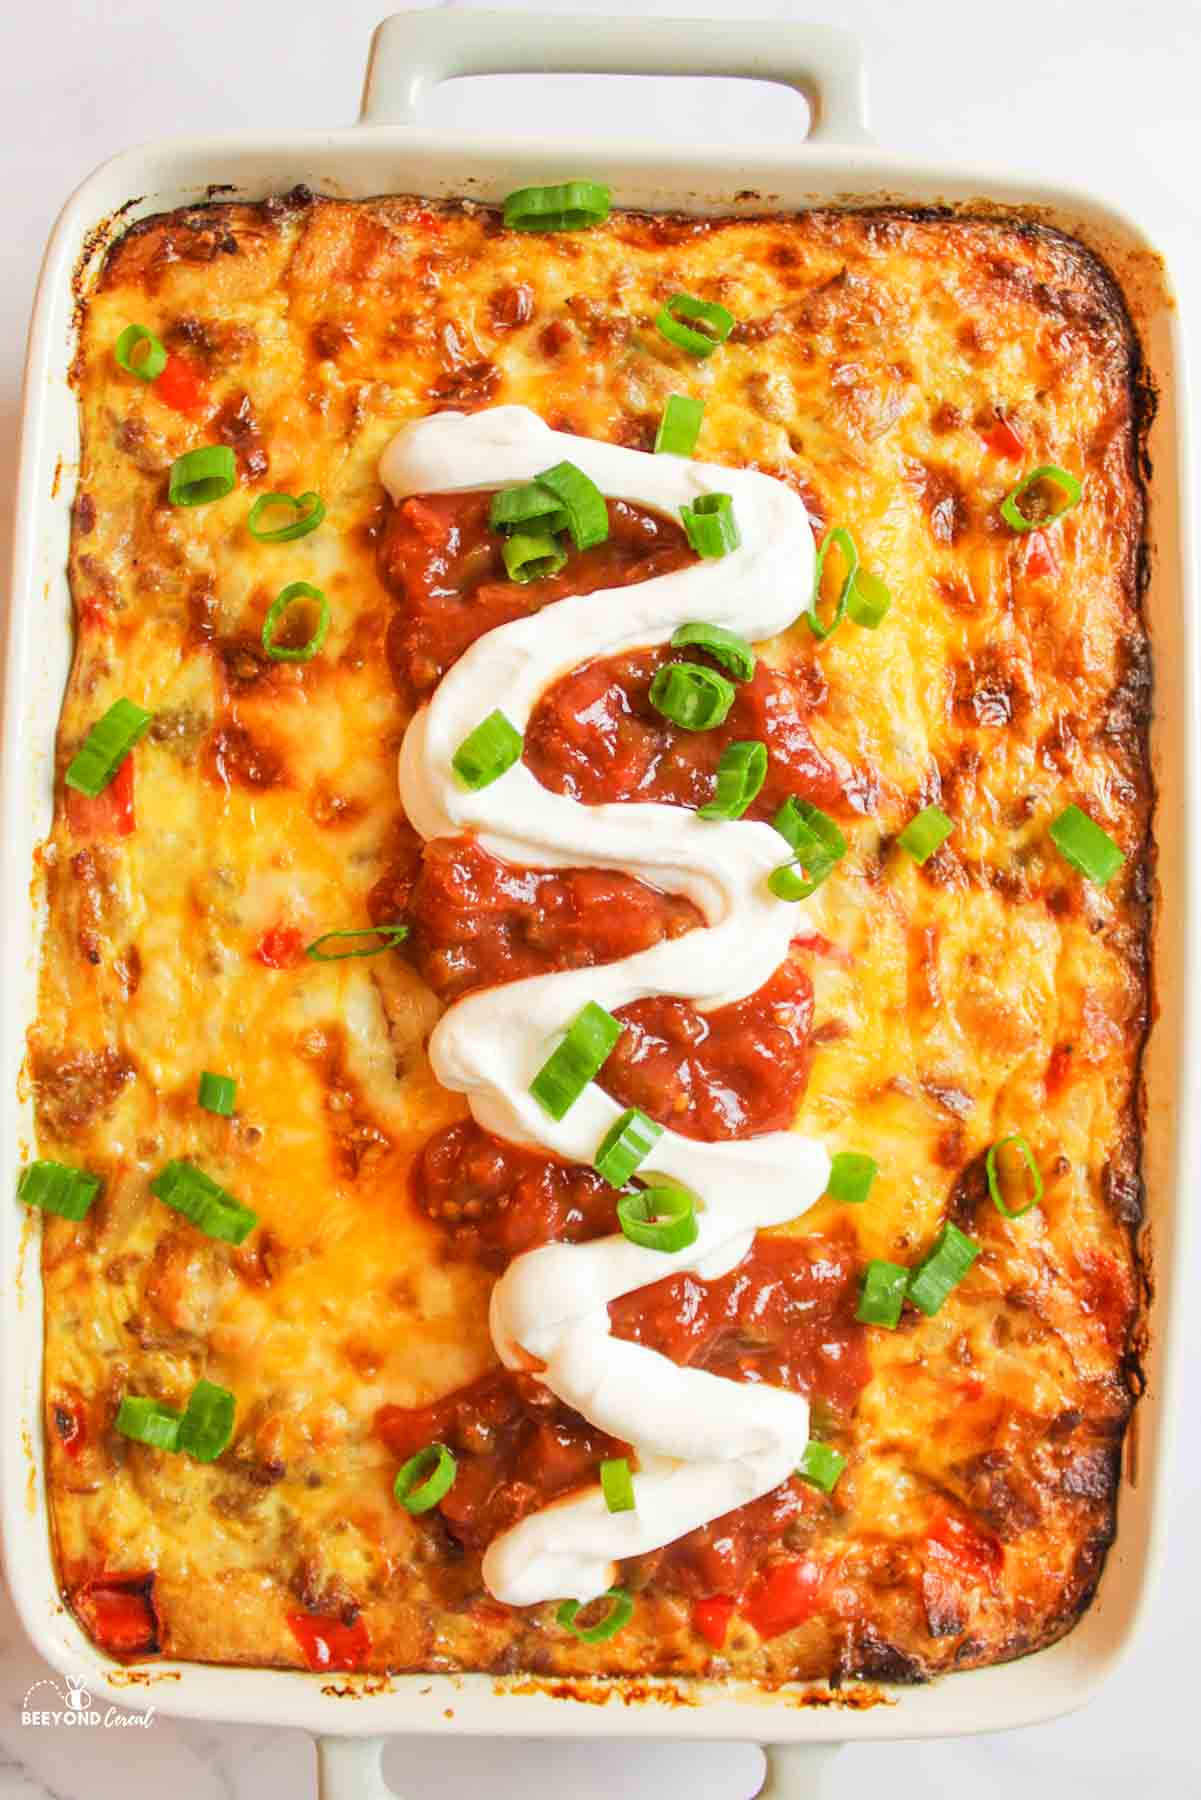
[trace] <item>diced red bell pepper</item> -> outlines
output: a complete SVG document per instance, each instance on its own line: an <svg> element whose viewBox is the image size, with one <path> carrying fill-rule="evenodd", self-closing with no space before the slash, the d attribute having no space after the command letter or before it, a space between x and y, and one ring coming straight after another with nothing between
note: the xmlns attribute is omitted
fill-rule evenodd
<svg viewBox="0 0 1201 1800"><path fill-rule="evenodd" d="M97 796L88 796L71 787L66 788L67 819L73 834L86 838L129 835L135 828L134 787L134 757L132 751L124 759L107 787Z"/></svg>
<svg viewBox="0 0 1201 1800"><path fill-rule="evenodd" d="M1038 530L1028 534L1024 570L1026 575L1032 578L1058 574L1058 563L1049 540L1043 531Z"/></svg>
<svg viewBox="0 0 1201 1800"><path fill-rule="evenodd" d="M977 1584L986 1583L995 1593L1004 1560L1004 1550L999 1541L956 1512L946 1509L938 1514L928 1530L928 1546L937 1561L952 1563L957 1572Z"/></svg>
<svg viewBox="0 0 1201 1800"><path fill-rule="evenodd" d="M303 951L304 939L302 933L294 927L278 924L268 929L259 940L254 953L258 960L267 967L279 970L295 966Z"/></svg>
<svg viewBox="0 0 1201 1800"><path fill-rule="evenodd" d="M78 1459L87 1443L87 1420L86 1411L82 1398L76 1389L56 1393L50 1405L50 1410L55 1438L65 1453L73 1460Z"/></svg>
<svg viewBox="0 0 1201 1800"><path fill-rule="evenodd" d="M360 1615L349 1626L338 1619L299 1613L288 1615L287 1622L300 1647L308 1668L316 1672L342 1671L353 1672L365 1667L371 1648L371 1639L364 1619Z"/></svg>
<svg viewBox="0 0 1201 1800"><path fill-rule="evenodd" d="M204 404L207 398L207 389L202 371L189 359L170 352L164 367L152 385L154 393L166 404L177 410L187 413L195 411Z"/></svg>
<svg viewBox="0 0 1201 1800"><path fill-rule="evenodd" d="M766 1571L753 1586L739 1610L763 1639L773 1638L796 1627L817 1612L822 1601L826 1575L824 1567L805 1557L773 1566Z"/></svg>
<svg viewBox="0 0 1201 1800"><path fill-rule="evenodd" d="M73 1608L91 1637L102 1648L120 1659L157 1652L160 1647L160 1627L153 1599L154 1573L129 1576L101 1576L76 1590L73 1596Z"/></svg>
<svg viewBox="0 0 1201 1800"><path fill-rule="evenodd" d="M994 423L980 434L991 453L1001 459L1014 460L1021 456L1025 448L1024 441L1007 419L999 416Z"/></svg>
<svg viewBox="0 0 1201 1800"><path fill-rule="evenodd" d="M732 1596L715 1595L695 1602L692 1611L692 1624L697 1633L719 1651L724 1646L730 1622L737 1607L737 1599Z"/></svg>

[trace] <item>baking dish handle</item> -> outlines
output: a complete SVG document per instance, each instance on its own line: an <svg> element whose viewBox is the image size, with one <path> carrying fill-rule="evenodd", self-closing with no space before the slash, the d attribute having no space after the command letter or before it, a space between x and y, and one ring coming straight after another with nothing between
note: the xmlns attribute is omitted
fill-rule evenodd
<svg viewBox="0 0 1201 1800"><path fill-rule="evenodd" d="M421 100L438 82L463 76L489 74L574 73L741 77L781 83L799 91L811 108L810 141L848 145L868 143L864 69L857 39L838 28L789 21L693 20L438 9L396 14L384 20L375 30L367 73L361 118L368 127L415 123Z"/></svg>
<svg viewBox="0 0 1201 1800"><path fill-rule="evenodd" d="M829 1791L826 1780L830 1767L842 1746L835 1743L794 1743L783 1745L765 1745L766 1778L755 1800L821 1800Z"/></svg>
<svg viewBox="0 0 1201 1800"><path fill-rule="evenodd" d="M352 1737L328 1735L317 1738L317 1759L318 1765L317 1800L400 1800L394 1791L383 1779L381 1764L386 1739L382 1737Z"/></svg>

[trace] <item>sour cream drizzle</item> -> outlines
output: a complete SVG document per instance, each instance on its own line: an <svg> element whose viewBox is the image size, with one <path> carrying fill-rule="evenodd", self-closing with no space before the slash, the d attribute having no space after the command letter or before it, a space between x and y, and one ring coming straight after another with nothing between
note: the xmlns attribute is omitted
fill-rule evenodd
<svg viewBox="0 0 1201 1800"><path fill-rule="evenodd" d="M400 431L381 457L380 476L393 498L509 486L567 458L589 475L601 491L678 517L678 506L712 490L731 494L743 544L737 552L637 584L565 600L480 638L452 668L406 731L400 757L400 789L407 816L424 838L476 831L485 850L510 862L542 868L593 866L624 871L695 902L707 926L607 966L536 977L469 995L447 1010L430 1040L431 1066L442 1085L464 1094L480 1126L510 1141L539 1146L568 1161L587 1164L621 1109L593 1083L557 1124L529 1094L530 1082L575 1014L591 999L610 1011L663 992L711 1008L745 998L770 980L803 924L796 907L773 898L766 879L783 858L780 837L763 822L707 822L688 810L656 803L585 806L544 789L521 762L481 792L465 791L454 775L451 758L468 733L497 705L522 733L541 693L580 663L666 642L680 624L703 619L755 641L772 637L793 621L813 579L814 542L803 504L785 485L763 474L640 452L553 431L525 407L500 407L469 415L437 414ZM716 1277L742 1261L757 1228L780 1225L804 1212L825 1190L830 1161L820 1144L790 1132L705 1144L665 1130L642 1168L674 1175L702 1197L699 1238L674 1255L641 1248L619 1235L583 1245L548 1245L516 1258L493 1290L490 1321L495 1350L508 1367L532 1369L563 1402L637 1450L636 1511L608 1514L599 1486L557 1500L494 1540L483 1561L484 1580L501 1602L523 1606L558 1597L591 1600L614 1582L614 1561L659 1547L776 1487L795 1468L808 1436L808 1404L800 1395L679 1366L656 1352L610 1337L608 1302L681 1270Z"/></svg>

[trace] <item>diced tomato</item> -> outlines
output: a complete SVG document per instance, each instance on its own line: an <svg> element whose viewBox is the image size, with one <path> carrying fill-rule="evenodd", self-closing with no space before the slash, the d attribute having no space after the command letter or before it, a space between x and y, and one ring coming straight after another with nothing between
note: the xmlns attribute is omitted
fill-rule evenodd
<svg viewBox="0 0 1201 1800"><path fill-rule="evenodd" d="M825 1582L825 1569L806 1557L773 1566L754 1584L741 1608L742 1614L763 1639L770 1639L789 1631L813 1615L820 1608Z"/></svg>
<svg viewBox="0 0 1201 1800"><path fill-rule="evenodd" d="M108 623L108 610L100 596L90 594L78 602L78 617L81 628L100 628Z"/></svg>
<svg viewBox="0 0 1201 1800"><path fill-rule="evenodd" d="M1043 531L1038 530L1028 534L1024 571L1028 577L1037 578L1058 573L1058 563L1049 540Z"/></svg>
<svg viewBox="0 0 1201 1800"><path fill-rule="evenodd" d="M1000 417L987 429L981 432L984 442L992 454L1002 459L1013 460L1021 456L1025 447L1024 441L1007 419Z"/></svg>
<svg viewBox="0 0 1201 1800"><path fill-rule="evenodd" d="M70 787L66 788L67 816L72 832L78 837L126 836L133 832L135 825L134 792L134 757L131 751L120 765L114 778L98 796L88 796Z"/></svg>
<svg viewBox="0 0 1201 1800"><path fill-rule="evenodd" d="M160 1646L159 1623L153 1599L154 1573L130 1576L101 1576L76 1590L73 1596L73 1608L89 1634L100 1647L117 1657L130 1657L157 1652Z"/></svg>
<svg viewBox="0 0 1201 1800"><path fill-rule="evenodd" d="M371 1639L364 1619L360 1615L349 1626L338 1619L300 1613L288 1615L287 1622L302 1651L308 1668L316 1672L343 1671L352 1672L364 1668L371 1649Z"/></svg>
<svg viewBox="0 0 1201 1800"><path fill-rule="evenodd" d="M302 933L296 928L280 924L269 928L260 939L254 953L258 960L266 966L277 970L293 967L298 961L302 952L304 941Z"/></svg>
<svg viewBox="0 0 1201 1800"><path fill-rule="evenodd" d="M737 1605L736 1597L717 1595L694 1602L692 1613L692 1624L697 1633L715 1648L720 1650L724 1646L730 1622Z"/></svg>
<svg viewBox="0 0 1201 1800"><path fill-rule="evenodd" d="M1004 1550L999 1541L956 1512L946 1509L937 1516L928 1531L928 1547L937 1561L952 1564L958 1573L975 1583L986 1583L995 1593L1004 1561Z"/></svg>
<svg viewBox="0 0 1201 1800"><path fill-rule="evenodd" d="M166 404L182 412L193 412L204 404L208 396L204 377L195 362L171 352L163 369L152 385L154 393Z"/></svg>

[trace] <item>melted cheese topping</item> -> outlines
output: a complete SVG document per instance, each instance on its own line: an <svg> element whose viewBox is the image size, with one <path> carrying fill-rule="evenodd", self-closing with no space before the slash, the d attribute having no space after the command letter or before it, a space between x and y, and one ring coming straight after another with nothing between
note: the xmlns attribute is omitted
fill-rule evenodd
<svg viewBox="0 0 1201 1800"><path fill-rule="evenodd" d="M459 660L405 733L399 783L409 819L425 837L479 830L485 850L526 866L619 868L695 902L708 926L609 965L534 978L468 996L449 1009L430 1040L431 1064L442 1085L464 1093L479 1124L503 1137L541 1145L570 1162L588 1164L622 1109L592 1083L559 1122L548 1118L529 1085L567 1024L590 999L610 1011L663 992L713 1007L744 999L770 980L798 929L797 908L770 895L766 877L785 859L778 834L764 823L707 821L694 812L659 804L585 806L544 789L520 762L482 791L466 790L453 773L452 756L496 697L520 732L544 689L581 662L667 641L679 626L700 619L758 641L786 629L813 583L814 539L801 499L772 477L626 449L550 431L528 408L504 407L472 415L440 414L398 433L381 460L381 478L393 498L523 483L562 459L572 460L606 494L670 512L719 487L731 494L742 540L736 551L633 586L593 592L487 633ZM614 1559L659 1547L778 1485L795 1468L807 1438L809 1405L799 1396L684 1370L651 1350L610 1339L607 1303L678 1270L723 1274L745 1256L755 1228L785 1224L824 1192L830 1161L819 1144L791 1133L770 1133L748 1142L701 1143L665 1129L641 1167L683 1180L700 1198L699 1237L688 1250L666 1256L617 1236L582 1246L551 1246L517 1258L492 1293L491 1334L501 1360L520 1369L535 1358L546 1386L592 1423L633 1445L640 1456L636 1512L609 1516L598 1489L561 1501L496 1539L484 1559L483 1576L498 1599L521 1606L564 1594L585 1602L612 1584Z"/></svg>

